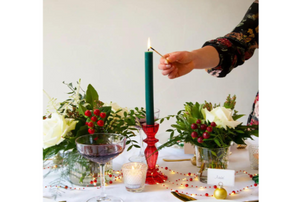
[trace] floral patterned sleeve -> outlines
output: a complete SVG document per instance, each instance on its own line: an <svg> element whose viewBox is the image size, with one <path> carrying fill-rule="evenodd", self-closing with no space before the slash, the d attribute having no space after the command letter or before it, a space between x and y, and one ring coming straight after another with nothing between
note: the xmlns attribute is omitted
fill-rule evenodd
<svg viewBox="0 0 300 202"><path fill-rule="evenodd" d="M243 19L234 29L234 30L223 37L221 37L205 42L203 46L213 46L218 51L220 60L219 64L215 68L206 69L207 72L212 75L218 77L224 77L234 68L238 66L243 64L247 59L251 58L254 53L255 49L258 48L258 1L255 1L250 7L245 15Z"/></svg>

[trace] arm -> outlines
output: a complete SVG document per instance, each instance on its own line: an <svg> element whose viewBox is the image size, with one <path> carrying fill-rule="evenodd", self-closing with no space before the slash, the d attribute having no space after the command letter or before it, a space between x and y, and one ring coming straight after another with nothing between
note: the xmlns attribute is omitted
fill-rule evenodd
<svg viewBox="0 0 300 202"><path fill-rule="evenodd" d="M206 42L202 48L190 52L186 51L181 51L170 53L165 55L170 63L169 65L164 58L160 59L159 69L161 69L163 75L167 75L171 79L182 76L190 72L194 69L206 69L207 72L218 77L224 77L235 67L242 64L253 55L254 51L258 46L258 4L253 2L242 21L239 24L232 32L222 37Z"/></svg>

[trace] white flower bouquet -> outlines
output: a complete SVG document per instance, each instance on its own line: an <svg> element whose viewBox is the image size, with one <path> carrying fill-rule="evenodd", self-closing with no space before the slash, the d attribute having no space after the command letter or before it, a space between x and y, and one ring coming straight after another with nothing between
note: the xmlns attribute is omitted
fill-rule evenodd
<svg viewBox="0 0 300 202"><path fill-rule="evenodd" d="M187 102L184 110L180 110L176 115L171 115L160 120L161 124L165 119L169 119L172 117L176 117L176 124L171 125L172 128L167 130L170 134L170 140L158 148L159 151L162 148L171 146L177 143L177 141L186 142L196 146L207 148L224 148L230 146L231 142L234 142L238 144L245 144L244 140L248 138L252 139L251 135L258 136L258 126L256 125L247 126L238 121L236 121L244 115L237 114L237 112L234 108L236 103L236 96L230 97L230 94L222 106L214 104L214 106L210 103L206 102L203 104ZM180 133L175 136L175 132Z"/></svg>

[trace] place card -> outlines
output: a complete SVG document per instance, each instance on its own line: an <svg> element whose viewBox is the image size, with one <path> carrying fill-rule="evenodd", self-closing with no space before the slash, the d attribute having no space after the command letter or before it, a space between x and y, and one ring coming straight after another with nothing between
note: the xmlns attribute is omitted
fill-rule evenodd
<svg viewBox="0 0 300 202"><path fill-rule="evenodd" d="M235 180L235 172L234 170L220 169L208 169L207 176L207 184L216 185L220 182L222 182L224 186L234 186Z"/></svg>

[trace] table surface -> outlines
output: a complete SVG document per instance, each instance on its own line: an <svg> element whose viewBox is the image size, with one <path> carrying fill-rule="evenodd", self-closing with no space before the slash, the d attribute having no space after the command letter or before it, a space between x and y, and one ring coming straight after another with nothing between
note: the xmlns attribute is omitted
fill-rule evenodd
<svg viewBox="0 0 300 202"><path fill-rule="evenodd" d="M207 185L197 180L189 181L183 181L184 177L188 180L191 178L186 174L190 173L195 174L199 169L195 166L192 165L190 161L174 162L166 162L162 159L181 159L192 158L193 154L184 154L183 149L173 148L165 148L159 151L157 164L162 172L168 176L168 180L164 184L149 185L145 185L143 192L137 193L127 192L122 180L118 180L105 187L108 195L116 195L124 200L124 202L151 202L155 201L159 202L170 201L181 201L170 194L171 190L177 190L180 192L191 194L195 198L201 200L208 199L212 200L214 197L205 197L205 193L212 195L214 191L213 185ZM230 193L235 190L236 194L227 196L227 199L240 201L253 200L257 200L259 196L259 186L253 187L254 183L249 176L249 174L257 174L258 170L251 170L249 159L248 149L236 149L236 144L230 147L232 153L229 157L229 164L228 169L236 171L234 187L223 187ZM59 173L53 172L43 179L43 190L44 202L56 201L79 202L87 201L90 198L99 195L100 191L99 187L83 187L70 184L65 184L70 188L66 189L60 187L56 188L54 181L59 177ZM129 157L138 154L139 149L135 148L128 152L124 151L120 156L113 160L113 170L121 170L121 166L128 161ZM55 192L59 193L55 199L52 196ZM188 183L189 187L181 186L179 185ZM44 168L44 174L48 172L47 168ZM168 166L168 170L164 169Z"/></svg>

